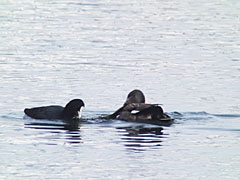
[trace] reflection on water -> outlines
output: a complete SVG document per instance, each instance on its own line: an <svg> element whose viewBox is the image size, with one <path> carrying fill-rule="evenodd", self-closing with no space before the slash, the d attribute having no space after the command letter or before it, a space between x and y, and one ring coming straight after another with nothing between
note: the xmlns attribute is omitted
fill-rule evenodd
<svg viewBox="0 0 240 180"><path fill-rule="evenodd" d="M66 137L66 142L71 143L78 144L76 143L81 143L80 127L81 121L77 120L73 120L75 121L61 122L61 123L57 121L47 122L29 122L25 123L25 128L30 128L40 130L47 130L47 133L65 133Z"/></svg>
<svg viewBox="0 0 240 180"><path fill-rule="evenodd" d="M31 119L27 119L27 122L25 122L25 128L29 128L39 130L43 130L47 133L54 134L59 134L59 136L52 136L48 140L54 140L59 139L71 144L84 143L81 134L81 127L89 125L96 125L92 128L97 128L99 124L102 128L102 124L112 127L112 126L116 129L117 133L121 140L120 143L124 145L129 150L138 152L156 148L162 146L163 139L168 137L168 134L163 132L164 128L159 126L152 125L140 123L129 123L124 121L114 120L105 120L93 118L88 119L68 121L67 122L61 121L35 120ZM224 114L212 114L204 112L185 112L181 113L177 112L173 112L168 114L175 119L174 124L182 126L188 124L189 128L198 131L204 130L207 131L224 131L239 132L240 130L237 128L227 128L229 125L230 119L235 118L239 118L239 114L230 115ZM222 124L223 127L215 127L212 125L208 127L200 127L207 123L215 123L217 117L223 119L226 124ZM64 134L64 141L60 136ZM95 141L99 141L99 139L95 139ZM116 127L115 122L118 122ZM106 130L101 129L102 132ZM197 125L198 127L194 127Z"/></svg>
<svg viewBox="0 0 240 180"><path fill-rule="evenodd" d="M145 148L153 148L159 146L161 146L162 138L164 138L162 130L164 129L161 127L145 127L141 125L142 126L126 127L119 127L117 128L121 134L121 139L125 146L129 148L128 149L136 151L143 151L147 149Z"/></svg>
<svg viewBox="0 0 240 180"><path fill-rule="evenodd" d="M167 137L163 133L163 127L147 127L147 125L137 125L137 123L133 125L125 127L116 127L119 137L120 135L121 143L125 145L128 149L136 151L141 151L151 148L161 146L162 138ZM44 130L48 134L60 134L57 136L51 137L51 140L59 139L61 134L65 134L64 135L65 142L73 144L82 143L83 141L81 137L81 124L84 123L85 125L90 124L94 124L93 120L89 120L89 122L78 120L70 121L66 122L60 121L49 121L43 122L46 120L35 120L32 122L25 122L25 128L29 128L39 130ZM95 124L109 123L114 123L114 121L103 121L96 119Z"/></svg>
<svg viewBox="0 0 240 180"><path fill-rule="evenodd" d="M239 128L232 126L239 122L239 115L223 115L219 114L217 115L204 112L183 112L179 113L173 112L169 114L177 121L171 127L162 127L154 125L139 123L135 123L116 120L103 121L102 119L67 122L16 118L21 116L21 114L13 114L1 116L0 121L2 124L0 134L2 138L1 149L2 153L7 155L3 157L2 167L8 168L7 173L0 179L7 179L12 173L20 173L22 180L25 174L29 174L34 170L34 175L42 172L39 168L30 168L37 166L43 169L44 173L52 175L55 179L57 173L66 171L66 174L74 174L72 179L80 177L94 179L93 175L104 177L101 172L109 169L113 170L108 174L114 177L117 175L123 179L129 179L129 176L124 174L124 172L131 172L133 168L136 175L145 169L147 174L149 171L151 179L162 176L168 179L179 174L180 179L190 179L194 176L188 178L187 173L192 173L198 177L204 177L206 173L209 177L213 172L216 176L219 170L224 171L219 176L225 175L231 168L231 175L235 177L238 173L239 158L238 154L239 144ZM89 117L97 114L100 112L86 112L85 116ZM8 167L9 161L14 168ZM21 167L20 170L14 167ZM51 169L55 166L56 170Z"/></svg>

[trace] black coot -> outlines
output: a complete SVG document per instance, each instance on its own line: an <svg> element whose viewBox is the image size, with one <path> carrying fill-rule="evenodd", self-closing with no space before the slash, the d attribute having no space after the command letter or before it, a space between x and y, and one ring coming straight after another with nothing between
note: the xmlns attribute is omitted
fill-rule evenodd
<svg viewBox="0 0 240 180"><path fill-rule="evenodd" d="M73 99L64 107L56 105L45 106L39 107L29 108L24 109L25 114L32 118L37 119L55 119L70 120L76 118L80 118L84 106L84 102L80 99Z"/></svg>

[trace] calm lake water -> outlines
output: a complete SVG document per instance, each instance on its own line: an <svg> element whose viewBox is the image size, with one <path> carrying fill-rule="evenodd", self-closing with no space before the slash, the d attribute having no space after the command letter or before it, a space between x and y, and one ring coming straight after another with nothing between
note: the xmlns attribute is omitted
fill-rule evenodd
<svg viewBox="0 0 240 180"><path fill-rule="evenodd" d="M203 0L199 1L187 0L130 0L117 1L101 0L54 0L1 0L0 5L0 127L0 179L64 179L107 179L194 180L239 180L240 176L240 49L240 0ZM59 121L36 120L24 117L23 108L55 104L64 106L70 99L79 98L85 101L84 118L89 118L111 113L122 105L128 93L137 88L144 92L148 103L162 103L165 111L176 120L171 127L162 127L138 123L130 123L112 120L108 121L92 120L71 124L65 124Z"/></svg>

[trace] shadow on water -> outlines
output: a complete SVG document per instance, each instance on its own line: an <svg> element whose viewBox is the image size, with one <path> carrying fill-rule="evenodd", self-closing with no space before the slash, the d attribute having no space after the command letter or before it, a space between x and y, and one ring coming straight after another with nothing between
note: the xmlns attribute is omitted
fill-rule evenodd
<svg viewBox="0 0 240 180"><path fill-rule="evenodd" d="M119 132L121 136L121 139L124 145L125 146L126 146L128 150L137 151L135 152L144 151L150 148L151 149L157 148L158 147L163 145L161 145L162 141L162 138L166 138L162 131L164 129L161 127L147 127L143 125L138 125L140 126L135 126L119 127L115 128L120 131Z"/></svg>
<svg viewBox="0 0 240 180"><path fill-rule="evenodd" d="M66 122L60 121L48 121L47 119L45 123L44 120L39 121L35 120L32 122L27 122L24 124L26 129L27 128L28 128L40 130L45 130L49 133L55 134L64 132L65 138L67 141L65 142L72 144L77 144L82 142L81 139L80 131L81 123L83 123L79 120L70 121Z"/></svg>

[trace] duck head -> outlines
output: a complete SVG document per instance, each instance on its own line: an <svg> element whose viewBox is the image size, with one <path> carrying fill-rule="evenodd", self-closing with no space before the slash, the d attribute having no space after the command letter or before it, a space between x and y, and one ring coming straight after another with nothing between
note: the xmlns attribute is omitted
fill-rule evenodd
<svg viewBox="0 0 240 180"><path fill-rule="evenodd" d="M132 91L128 94L127 99L124 104L124 106L132 103L145 103L145 97L142 91L137 89L136 89Z"/></svg>

